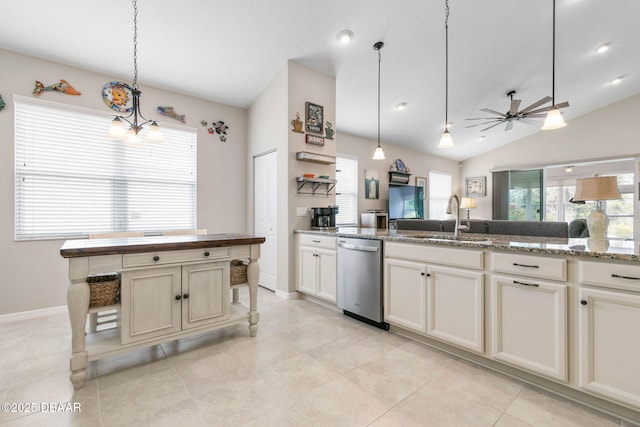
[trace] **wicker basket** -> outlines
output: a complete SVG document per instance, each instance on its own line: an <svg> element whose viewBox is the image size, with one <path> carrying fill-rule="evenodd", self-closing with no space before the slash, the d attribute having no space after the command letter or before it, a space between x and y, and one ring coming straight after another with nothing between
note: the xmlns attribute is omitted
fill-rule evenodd
<svg viewBox="0 0 640 427"><path fill-rule="evenodd" d="M120 278L118 274L107 274L103 275L91 276L87 278L87 282L89 285L90 293L89 308L99 307L112 305L116 303L117 298L120 285Z"/></svg>
<svg viewBox="0 0 640 427"><path fill-rule="evenodd" d="M241 284L247 282L247 266L242 261L238 260L232 260L231 263L231 280L230 278L231 285Z"/></svg>

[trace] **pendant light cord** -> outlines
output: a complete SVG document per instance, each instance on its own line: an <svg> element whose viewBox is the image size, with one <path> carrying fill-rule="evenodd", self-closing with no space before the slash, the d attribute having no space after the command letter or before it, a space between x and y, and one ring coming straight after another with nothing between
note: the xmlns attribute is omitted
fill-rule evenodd
<svg viewBox="0 0 640 427"><path fill-rule="evenodd" d="M445 131L449 130L448 129L448 31L449 9L449 4L447 0L445 2L446 9L445 24Z"/></svg>
<svg viewBox="0 0 640 427"><path fill-rule="evenodd" d="M552 108L555 107L555 51L556 45L555 47L556 33L556 0L553 0L553 21L552 38L553 42L552 49Z"/></svg>
<svg viewBox="0 0 640 427"><path fill-rule="evenodd" d="M378 147L380 147L380 92L381 84L380 86L381 78L381 54L380 52L381 46L378 50L379 59L378 60L378 116L377 131Z"/></svg>
<svg viewBox="0 0 640 427"><path fill-rule="evenodd" d="M137 78L138 78L137 57L137 14L138 16L137 0L133 0L134 18L134 32L133 39L134 53L133 57L134 61L134 76L132 86L134 89L138 89Z"/></svg>

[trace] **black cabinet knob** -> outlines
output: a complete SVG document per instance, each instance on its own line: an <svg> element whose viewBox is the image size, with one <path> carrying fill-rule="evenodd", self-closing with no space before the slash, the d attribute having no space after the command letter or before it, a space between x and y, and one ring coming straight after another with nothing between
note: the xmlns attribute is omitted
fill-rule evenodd
<svg viewBox="0 0 640 427"><path fill-rule="evenodd" d="M187 293L186 293L182 295L183 299L187 299L189 298L189 294Z"/></svg>
<svg viewBox="0 0 640 427"><path fill-rule="evenodd" d="M160 257L156 255L156 256L153 257L153 261L157 262L158 261L160 260Z"/></svg>
<svg viewBox="0 0 640 427"><path fill-rule="evenodd" d="M180 299L181 301L182 297L181 295L177 295L176 294L175 299L179 301Z"/></svg>
<svg viewBox="0 0 640 427"><path fill-rule="evenodd" d="M425 276L425 273L423 272L421 272L421 276Z"/></svg>
<svg viewBox="0 0 640 427"><path fill-rule="evenodd" d="M204 256L206 257L210 256L210 252L209 251L205 251L207 252L204 252Z"/></svg>
<svg viewBox="0 0 640 427"><path fill-rule="evenodd" d="M579 302L583 305L587 305L587 301L586 300L582 300Z"/></svg>

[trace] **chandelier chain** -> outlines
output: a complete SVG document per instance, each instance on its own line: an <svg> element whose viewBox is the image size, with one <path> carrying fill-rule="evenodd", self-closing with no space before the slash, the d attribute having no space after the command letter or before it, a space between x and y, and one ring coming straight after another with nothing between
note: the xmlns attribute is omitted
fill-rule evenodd
<svg viewBox="0 0 640 427"><path fill-rule="evenodd" d="M133 80L132 85L134 89L138 89L138 85L137 80L138 76L137 59L137 17L138 11L137 4L137 0L133 0L134 18L134 30L133 39L134 53L133 57L134 61L134 76Z"/></svg>

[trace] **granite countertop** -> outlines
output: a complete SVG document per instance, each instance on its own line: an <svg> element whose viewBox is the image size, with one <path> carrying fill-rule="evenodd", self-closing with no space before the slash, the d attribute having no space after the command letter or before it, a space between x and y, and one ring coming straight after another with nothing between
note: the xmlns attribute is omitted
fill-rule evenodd
<svg viewBox="0 0 640 427"><path fill-rule="evenodd" d="M519 236L461 233L461 240L454 238L453 233L405 230L393 231L372 229L370 228L342 227L335 230L295 230L296 233L308 233L331 236L346 237L353 237L388 241L417 243L459 247L483 248L506 251L536 254L554 254L627 261L640 261L640 247L633 241L611 239L604 241L594 241L584 238L557 238L533 236Z"/></svg>

